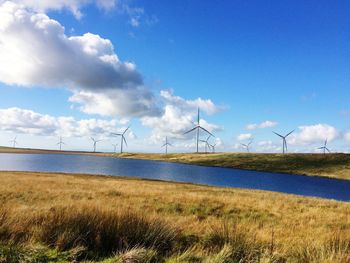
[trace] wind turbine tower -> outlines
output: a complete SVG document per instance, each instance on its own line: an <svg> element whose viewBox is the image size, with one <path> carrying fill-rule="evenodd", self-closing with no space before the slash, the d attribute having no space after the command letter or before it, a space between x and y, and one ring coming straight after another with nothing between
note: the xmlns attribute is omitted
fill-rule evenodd
<svg viewBox="0 0 350 263"><path fill-rule="evenodd" d="M90 137L93 142L93 152L96 152L96 149L97 143L101 141L102 140L97 140L92 137Z"/></svg>
<svg viewBox="0 0 350 263"><path fill-rule="evenodd" d="M215 143L211 145L209 144L210 145L212 149L212 153L215 153L215 147L217 143L216 141Z"/></svg>
<svg viewBox="0 0 350 263"><path fill-rule="evenodd" d="M161 146L164 147L165 147L165 154L169 153L168 152L168 146L173 146L170 142L169 144L167 137L165 139L165 143Z"/></svg>
<svg viewBox="0 0 350 263"><path fill-rule="evenodd" d="M125 138L125 135L128 130L129 130L130 126L129 126L121 133L112 133L112 135L117 136L121 136L121 144L120 153L123 153L123 143L125 143L127 147L127 142Z"/></svg>
<svg viewBox="0 0 350 263"><path fill-rule="evenodd" d="M209 140L211 136L212 135L209 135L206 140L200 140L200 141L205 143L205 152L207 153L208 152L207 149L210 148Z"/></svg>
<svg viewBox="0 0 350 263"><path fill-rule="evenodd" d="M250 153L250 148L249 148L252 143L252 140L250 140L249 143L246 144L242 143L240 144L248 151L246 152Z"/></svg>
<svg viewBox="0 0 350 263"><path fill-rule="evenodd" d="M275 134L281 138L282 138L283 144L283 154L287 152L287 143L286 138L291 134L295 131L294 130L290 132L284 136L282 136L282 135L275 132L272 132Z"/></svg>
<svg viewBox="0 0 350 263"><path fill-rule="evenodd" d="M59 145L59 149L61 152L62 148L63 143L65 146L65 143L63 141L61 136L60 135L60 139L59 142L55 145Z"/></svg>
<svg viewBox="0 0 350 263"><path fill-rule="evenodd" d="M189 133L193 131L196 131L196 151L198 154L199 150L199 131L202 130L206 132L212 136L215 137L214 135L207 130L201 126L200 125L200 111L198 107L197 119L197 123L195 124L196 126L190 130L184 133L184 135Z"/></svg>
<svg viewBox="0 0 350 263"><path fill-rule="evenodd" d="M332 153L331 152L327 147L327 138L324 143L324 146L318 148L318 149L323 150L323 154L325 155L327 150L328 153Z"/></svg>
<svg viewBox="0 0 350 263"><path fill-rule="evenodd" d="M112 144L114 147L114 153L116 153L116 148L118 145L118 143L114 144Z"/></svg>
<svg viewBox="0 0 350 263"><path fill-rule="evenodd" d="M18 145L17 140L17 136L16 136L13 138L15 139L8 141L12 143L14 149L15 148L16 148L17 143Z"/></svg>

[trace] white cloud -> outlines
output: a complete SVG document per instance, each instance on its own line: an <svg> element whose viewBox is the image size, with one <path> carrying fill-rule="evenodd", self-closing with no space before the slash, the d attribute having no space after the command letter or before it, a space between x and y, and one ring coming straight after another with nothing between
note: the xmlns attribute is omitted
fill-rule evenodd
<svg viewBox="0 0 350 263"><path fill-rule="evenodd" d="M69 99L69 101L79 105L79 110L88 114L98 114L104 116L132 116L137 117L158 115L158 110L156 105L156 101L152 94L147 89L142 86L140 86L133 89L121 90L110 90L107 92L99 93L88 91L74 91L74 94Z"/></svg>
<svg viewBox="0 0 350 263"><path fill-rule="evenodd" d="M186 100L178 96L174 96L171 92L165 91L161 91L161 96L164 100L164 113L159 117L148 117L148 116L141 118L142 124L148 127L152 128L152 138L156 141L162 140L166 136L178 138L184 138L183 133L194 127L194 122L196 122L197 114L197 107L208 114L216 113L219 109L211 100L204 100L200 98L193 100ZM212 124L201 118L200 121L201 126L202 126L211 132L222 130L219 126ZM191 134L186 138L190 138Z"/></svg>
<svg viewBox="0 0 350 263"><path fill-rule="evenodd" d="M237 137L238 140L240 141L247 140L252 138L252 134L248 133L244 133L246 134L239 134Z"/></svg>
<svg viewBox="0 0 350 263"><path fill-rule="evenodd" d="M329 142L332 141L338 137L339 133L336 128L327 124L314 124L316 125L300 126L299 128L300 132L291 135L289 140L287 137L287 139L288 143L298 145L302 145L316 143L325 141L327 139Z"/></svg>
<svg viewBox="0 0 350 263"><path fill-rule="evenodd" d="M86 112L106 115L141 116L159 114L153 94L144 85L142 76L136 69L133 63L120 61L110 40L102 38L97 35L89 33L79 36L68 37L63 26L58 22L41 13L35 13L19 6L12 2L6 2L0 5L0 64L7 67L0 67L0 81L9 85L59 87L67 87L74 92L71 101L81 104L80 108ZM106 104L102 110L97 107L102 104Z"/></svg>
<svg viewBox="0 0 350 263"><path fill-rule="evenodd" d="M262 152L278 152L282 150L281 146L275 144L270 140L262 140L264 141L259 141L257 144L257 151Z"/></svg>
<svg viewBox="0 0 350 263"><path fill-rule="evenodd" d="M22 5L37 12L44 12L52 10L59 10L66 9L73 13L76 18L80 19L82 16L81 8L89 4L97 4L95 5L104 10L108 10L112 9L116 6L117 0L12 0L12 2ZM1 3L6 1L0 1Z"/></svg>
<svg viewBox="0 0 350 263"><path fill-rule="evenodd" d="M261 129L274 127L278 124L277 122L266 120L268 121L261 122L263 123L258 124L252 123L254 124L248 124L246 127L246 129L250 130Z"/></svg>
<svg viewBox="0 0 350 263"><path fill-rule="evenodd" d="M121 123L116 120L87 119L77 120L72 117L56 117L44 114L41 114L30 110L17 108L10 108L6 109L0 109L0 130L11 132L17 134L23 134L47 136L57 136L61 135L67 137L80 137L96 135L100 137L109 137L111 132L117 132L121 131L115 126Z"/></svg>
<svg viewBox="0 0 350 263"><path fill-rule="evenodd" d="M220 111L222 108L214 104L210 99L206 99L198 98L194 100L185 100L184 98L177 96L173 95L173 92L168 90L162 90L160 93L161 97L164 99L166 104L175 106L181 108L185 110L197 110L197 108L201 108L199 109L210 115L212 115Z"/></svg>
<svg viewBox="0 0 350 263"><path fill-rule="evenodd" d="M344 139L349 142L350 142L350 132L348 132L344 134Z"/></svg>

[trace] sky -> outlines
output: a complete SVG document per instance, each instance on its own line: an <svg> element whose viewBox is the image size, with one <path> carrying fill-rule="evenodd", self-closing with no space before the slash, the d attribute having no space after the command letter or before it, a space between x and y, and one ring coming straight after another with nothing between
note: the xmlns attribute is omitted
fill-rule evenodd
<svg viewBox="0 0 350 263"><path fill-rule="evenodd" d="M96 145L98 151L112 151L114 143L120 142L120 138L111 136L112 132L121 132L130 125L127 135L128 151L161 152L166 136L173 145L168 152L195 152L195 133L182 134L193 127L199 107L201 114L200 124L216 136L209 139L211 144L216 143L216 151L245 152L241 144L252 141L251 152L281 152L282 141L273 131L283 135L295 130L287 139L289 152L317 152L327 138L330 151L350 153L350 1L317 0L223 1L201 1L81 0L52 0L48 1L20 0L10 1L0 0L0 145L11 146L13 138L17 136L18 147L57 149L60 135L66 143L63 148L69 150L92 150L93 143L90 137L103 140ZM203 132L200 137L204 139L208 136Z"/></svg>

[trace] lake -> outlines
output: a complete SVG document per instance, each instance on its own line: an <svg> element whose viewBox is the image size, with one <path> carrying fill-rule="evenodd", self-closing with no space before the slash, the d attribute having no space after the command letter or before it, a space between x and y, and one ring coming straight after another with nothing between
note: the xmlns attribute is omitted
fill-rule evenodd
<svg viewBox="0 0 350 263"><path fill-rule="evenodd" d="M10 154L0 153L0 170L5 171L26 171L49 172L80 173L136 177L150 179L156 179L168 181L185 182L215 186L232 187L266 190L300 195L305 196L311 196L337 200L342 201L350 201L350 181L288 174L260 172L228 168L208 167L156 161L140 160L78 155L50 154Z"/></svg>

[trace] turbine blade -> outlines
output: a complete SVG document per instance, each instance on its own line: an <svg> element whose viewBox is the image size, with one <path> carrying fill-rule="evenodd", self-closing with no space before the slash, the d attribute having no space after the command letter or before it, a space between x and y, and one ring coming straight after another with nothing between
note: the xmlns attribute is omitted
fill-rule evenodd
<svg viewBox="0 0 350 263"><path fill-rule="evenodd" d="M122 136L124 143L125 141L126 146L128 146L127 142L124 136Z"/></svg>
<svg viewBox="0 0 350 263"><path fill-rule="evenodd" d="M273 133L282 138L285 138L283 136L273 131Z"/></svg>
<svg viewBox="0 0 350 263"><path fill-rule="evenodd" d="M184 135L193 131L198 128L198 127L199 126L195 127L192 129L188 131L183 134Z"/></svg>
<svg viewBox="0 0 350 263"><path fill-rule="evenodd" d="M325 149L329 152L327 153L331 153L331 152L327 147Z"/></svg>
<svg viewBox="0 0 350 263"><path fill-rule="evenodd" d="M200 126L198 126L198 127L212 136L215 137L214 135L204 128Z"/></svg>
<svg viewBox="0 0 350 263"><path fill-rule="evenodd" d="M122 134L118 133L111 133L111 135L118 136L122 136Z"/></svg>
<svg viewBox="0 0 350 263"><path fill-rule="evenodd" d="M129 130L130 126L126 127L128 128L123 132L123 135Z"/></svg>
<svg viewBox="0 0 350 263"><path fill-rule="evenodd" d="M286 137L293 133L295 130L293 130L286 135L283 137Z"/></svg>

